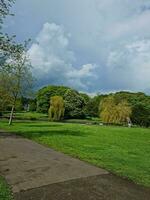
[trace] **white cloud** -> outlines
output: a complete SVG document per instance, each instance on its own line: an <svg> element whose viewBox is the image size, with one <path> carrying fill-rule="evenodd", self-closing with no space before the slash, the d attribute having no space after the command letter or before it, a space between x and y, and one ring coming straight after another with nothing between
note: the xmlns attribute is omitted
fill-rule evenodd
<svg viewBox="0 0 150 200"><path fill-rule="evenodd" d="M24 0L15 2L18 12L24 9L23 17L15 12L16 16L12 19L15 19L14 30L18 30L17 35L26 38L30 37L32 38L36 37L36 41L32 46L29 51L32 62L34 66L34 72L38 77L40 81L39 85L48 84L62 84L75 87L80 90L85 90L89 92L125 90L135 90L150 91L150 83L149 85L150 73L149 69L150 63L149 55L150 49L150 0L135 0L131 2L131 0L63 0L46 0L42 5L40 0ZM44 28L40 31L42 24ZM44 24L45 21L51 22ZM62 24L63 26L55 25ZM36 36L39 31L38 37Z"/></svg>
<svg viewBox="0 0 150 200"><path fill-rule="evenodd" d="M120 49L117 50L110 53L108 60L107 66L110 78L110 82L111 82L119 87L121 82L121 86L125 89L132 90L139 90L146 91L149 89L150 83L150 58L149 54L150 50L150 40L139 40L141 41L136 41L132 43L126 45Z"/></svg>
<svg viewBox="0 0 150 200"><path fill-rule="evenodd" d="M38 35L36 39L36 43L32 44L32 45L28 52L31 62L33 66L33 72L40 82L40 84L59 84L68 85L77 89L82 89L87 90L93 83L92 79L97 77L94 72L97 66L94 64L86 64L78 68L73 65L76 59L73 51L69 50L69 41L70 35L65 32L63 27L55 24L55 23L49 24L51 23L45 23L42 29Z"/></svg>

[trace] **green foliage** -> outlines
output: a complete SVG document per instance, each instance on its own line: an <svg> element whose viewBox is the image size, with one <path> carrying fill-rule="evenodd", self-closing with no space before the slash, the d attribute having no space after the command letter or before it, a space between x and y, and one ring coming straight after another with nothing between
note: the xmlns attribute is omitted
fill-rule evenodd
<svg viewBox="0 0 150 200"><path fill-rule="evenodd" d="M60 96L64 97L65 92L68 90L68 87L60 86L47 86L41 89L37 92L37 112L47 113L49 108L49 99L53 96Z"/></svg>
<svg viewBox="0 0 150 200"><path fill-rule="evenodd" d="M49 108L49 99L53 96L62 96L65 102L65 117L68 118L82 118L85 116L84 111L84 107L86 104L87 99L87 95L85 95L81 94L74 90L67 87L61 86L48 86L39 90L37 94L37 110L38 112L47 113L47 112Z"/></svg>
<svg viewBox="0 0 150 200"><path fill-rule="evenodd" d="M127 123L127 120L130 119L130 118L132 111L127 101L126 100L122 100L119 102L117 102L114 96L110 96L102 100L102 102L100 104L100 116L102 121L106 123L115 124L120 124Z"/></svg>
<svg viewBox="0 0 150 200"><path fill-rule="evenodd" d="M36 111L37 107L36 99L30 99L29 104L29 110L32 111Z"/></svg>
<svg viewBox="0 0 150 200"><path fill-rule="evenodd" d="M15 109L17 99L24 93L30 88L32 80L32 74L30 70L31 66L26 53L27 47L27 45L30 40L24 42L24 44L18 44L14 41L15 36L11 36L11 37L7 34L5 34L1 31L3 23L5 17L12 14L10 13L10 9L15 0L0 0L0 83L4 81L5 81L5 84L1 85L0 86L0 98L2 103L1 110L5 110L8 103L12 106L9 123L10 124L12 123L13 113Z"/></svg>
<svg viewBox="0 0 150 200"><path fill-rule="evenodd" d="M10 105L10 104L12 100L12 98L9 92L10 85L8 83L9 81L7 76L1 73L0 74L0 111L4 111L6 110L8 105Z"/></svg>
<svg viewBox="0 0 150 200"><path fill-rule="evenodd" d="M0 122L0 128L1 128L30 139L70 155L98 166L105 168L114 173L128 178L138 183L146 186L150 186L150 175L149 171L150 161L150 150L149 146L150 136L150 129L142 128L131 128L131 129L123 127L93 126L75 124L59 123L39 122L23 122L15 123L12 127L8 126L5 122Z"/></svg>
<svg viewBox="0 0 150 200"><path fill-rule="evenodd" d="M97 94L99 95L94 96L96 97L90 98L85 107L85 110L86 116L91 117L99 117L99 105L103 98L104 98L108 95L103 95Z"/></svg>
<svg viewBox="0 0 150 200"><path fill-rule="evenodd" d="M84 98L77 92L73 90L69 89L68 89L65 94L64 96L65 104L65 118L85 118L84 110L85 102Z"/></svg>
<svg viewBox="0 0 150 200"><path fill-rule="evenodd" d="M122 99L127 100L130 105L132 109L132 113L131 118L132 122L137 125L148 127L150 126L150 96L148 96L143 93L139 92L140 93L123 92L119 92L115 94L116 101L121 101Z"/></svg>
<svg viewBox="0 0 150 200"><path fill-rule="evenodd" d="M115 121L115 123L123 123L125 120L126 114L124 113L123 115L124 109L123 111L122 106L125 110L128 106L130 106L132 110L131 119L134 124L144 126L150 126L150 119L149 121L150 115L150 96L148 96L143 93L120 92L114 93L116 94L111 94L107 95L99 94L92 98L88 96L89 95L83 93L79 93L76 91L70 88L62 86L48 86L39 90L37 94L37 110L38 112L47 113L49 106L49 101L50 97L55 96L62 96L65 102L65 118L86 118L99 117L99 108L100 102L102 102L104 98L113 96L115 102L118 106L116 111L115 109L113 113L110 114L113 115L113 120L110 122ZM124 120L121 116L119 121L117 115L124 116ZM138 111L138 106L140 110L140 114L136 114ZM143 108L140 109L141 105L141 103ZM122 115L118 114L121 113L122 111ZM128 109L129 113L131 112ZM124 105L127 104L128 102L128 105ZM139 106L140 103L140 108Z"/></svg>
<svg viewBox="0 0 150 200"><path fill-rule="evenodd" d="M63 120L65 108L64 107L64 101L62 97L60 96L55 96L51 97L50 101L49 116L50 121L60 121L62 118Z"/></svg>
<svg viewBox="0 0 150 200"><path fill-rule="evenodd" d="M149 106L141 103L137 103L139 104L135 104L133 107L133 111L131 119L134 124L146 127L149 127L150 125L150 104Z"/></svg>
<svg viewBox="0 0 150 200"><path fill-rule="evenodd" d="M86 105L87 105L87 104L90 100L90 98L87 94L83 93L79 93L79 95L83 98Z"/></svg>
<svg viewBox="0 0 150 200"><path fill-rule="evenodd" d="M20 49L20 44L16 44L16 42L14 40L15 36L11 36L11 38L8 34L4 34L2 30L1 31L4 19L9 15L14 15L12 14L11 14L10 9L15 2L15 0L0 0L0 67L5 66L4 65L4 64L6 61L8 59ZM1 72L1 68L0 68L0 72Z"/></svg>
<svg viewBox="0 0 150 200"><path fill-rule="evenodd" d="M114 94L110 94L106 96L111 97L113 97L115 101L116 104L120 104L119 103L124 101L128 102L128 103L132 110L131 119L131 120L133 124L147 127L150 126L150 105L150 96L145 95L145 94L140 92L136 93L126 92L118 92ZM114 116L116 115L114 114L113 114Z"/></svg>
<svg viewBox="0 0 150 200"><path fill-rule="evenodd" d="M23 111L24 109L23 104L21 100L22 99L18 99L16 100L15 111Z"/></svg>

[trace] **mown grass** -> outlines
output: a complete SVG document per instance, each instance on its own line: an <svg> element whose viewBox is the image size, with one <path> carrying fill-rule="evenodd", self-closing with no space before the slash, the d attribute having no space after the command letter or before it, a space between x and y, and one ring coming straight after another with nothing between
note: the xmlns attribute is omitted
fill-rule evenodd
<svg viewBox="0 0 150 200"><path fill-rule="evenodd" d="M13 200L12 194L10 188L9 187L5 181L1 176L0 178L0 200Z"/></svg>
<svg viewBox="0 0 150 200"><path fill-rule="evenodd" d="M18 113L14 113L14 118L20 120L46 120L48 119L48 115L46 114L34 112L16 112ZM3 113L3 118L9 118L10 114L10 112L5 112L7 113Z"/></svg>
<svg viewBox="0 0 150 200"><path fill-rule="evenodd" d="M10 128L5 121L0 122L0 128L13 132L35 141L53 148L57 150L73 156L86 161L95 165L106 169L114 173L127 178L135 182L146 186L150 186L150 129L138 128L113 127L99 126L94 126L74 124L61 123L39 122L15 122Z"/></svg>

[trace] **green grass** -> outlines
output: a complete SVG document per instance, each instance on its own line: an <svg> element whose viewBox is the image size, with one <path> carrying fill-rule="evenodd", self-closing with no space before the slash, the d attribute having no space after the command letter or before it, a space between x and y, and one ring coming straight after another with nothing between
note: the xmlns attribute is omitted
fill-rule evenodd
<svg viewBox="0 0 150 200"><path fill-rule="evenodd" d="M12 200L13 199L10 188L9 187L6 183L4 179L1 177L0 178L0 200Z"/></svg>
<svg viewBox="0 0 150 200"><path fill-rule="evenodd" d="M48 115L46 114L34 112L16 112L15 114L14 112L14 117L15 119L24 120L47 120L48 119ZM5 117L9 118L10 113L8 112L4 113L3 112L3 117Z"/></svg>
<svg viewBox="0 0 150 200"><path fill-rule="evenodd" d="M86 161L95 165L106 169L114 173L127 178L135 182L146 186L150 186L150 129L138 128L113 127L99 126L94 126L74 124L53 123L47 122L16 122L9 128L5 120L4 122L0 122L0 128L13 132L33 140L40 143L48 146L65 153Z"/></svg>

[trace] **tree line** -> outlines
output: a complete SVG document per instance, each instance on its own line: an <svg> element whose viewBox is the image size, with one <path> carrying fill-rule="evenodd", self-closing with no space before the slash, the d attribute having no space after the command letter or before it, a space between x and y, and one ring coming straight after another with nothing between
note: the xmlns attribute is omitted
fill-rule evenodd
<svg viewBox="0 0 150 200"><path fill-rule="evenodd" d="M65 104L64 118L74 118L83 119L87 118L100 117L103 122L113 124L122 124L128 122L132 122L133 124L147 127L150 126L150 96L140 92L136 93L128 92L117 92L114 94L98 94L93 97L88 96L87 94L81 93L68 87L60 86L47 86L37 91L36 102L37 102L36 109L39 112L47 113L50 105L50 101L51 97L56 96L61 96L63 99Z"/></svg>
<svg viewBox="0 0 150 200"><path fill-rule="evenodd" d="M119 124L121 125L129 123L145 127L150 127L150 96L140 92L139 93L123 92L118 92L110 94L98 94L93 97L91 97L85 93L81 93L75 90L68 87L62 86L56 86L50 85L40 89L36 93L35 98L18 98L16 102L16 111L21 111L25 110L35 111L41 113L48 113L50 120L54 121L58 121L64 119L85 119L100 118L100 121L107 124ZM3 109L10 110L10 106L7 106Z"/></svg>

